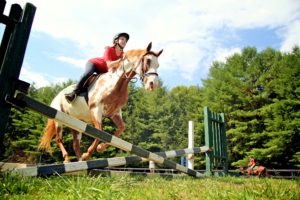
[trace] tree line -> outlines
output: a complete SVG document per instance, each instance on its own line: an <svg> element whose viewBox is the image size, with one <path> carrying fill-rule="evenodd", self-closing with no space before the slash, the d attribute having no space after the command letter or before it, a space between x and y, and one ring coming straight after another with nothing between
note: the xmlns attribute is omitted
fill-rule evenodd
<svg viewBox="0 0 300 200"><path fill-rule="evenodd" d="M291 52L285 53L269 48L259 52L253 47L246 47L242 51L227 58L225 62L213 61L207 78L202 80L202 86L179 86L169 90L160 80L160 87L153 92L146 92L143 88L131 83L129 87L129 100L123 111L123 117L126 125L126 129L121 138L153 152L187 148L188 136L188 120L195 121L195 146L204 146L204 122L203 107L208 106L213 112L225 112L228 152L230 168L235 168L248 163L250 157L254 157L258 164L271 168L300 168L300 47L295 47ZM53 155L37 151L37 147L45 126L47 119L32 111L13 108L6 131L4 140L5 152L0 158L5 161L9 161L33 163L62 163L61 153L54 140L52 144ZM54 96L63 88L75 82L70 80L69 81L37 89L34 84L30 87L29 96L49 105ZM121 150L111 147L102 154L94 153L92 159L128 155ZM75 161L70 130L65 127L63 141L67 150ZM203 154L196 157L195 168L205 168L205 158ZM86 151L93 139L83 135L81 147L82 151ZM115 127L109 119L104 119L104 131L113 133Z"/></svg>

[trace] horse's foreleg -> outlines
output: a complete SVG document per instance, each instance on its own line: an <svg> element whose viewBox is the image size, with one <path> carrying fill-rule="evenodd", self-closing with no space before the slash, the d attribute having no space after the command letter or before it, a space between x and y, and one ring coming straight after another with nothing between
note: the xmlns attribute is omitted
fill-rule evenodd
<svg viewBox="0 0 300 200"><path fill-rule="evenodd" d="M56 127L56 142L61 150L63 158L64 158L64 163L66 163L70 162L68 154L66 150L63 145L62 140L62 126L58 125Z"/></svg>
<svg viewBox="0 0 300 200"><path fill-rule="evenodd" d="M249 167L246 169L246 173L249 175L251 175L251 169Z"/></svg>
<svg viewBox="0 0 300 200"><path fill-rule="evenodd" d="M81 161L82 160L81 155L80 146L80 142L82 134L77 131L73 129L71 129L73 136L73 149L78 160L79 161Z"/></svg>
<svg viewBox="0 0 300 200"><path fill-rule="evenodd" d="M87 152L82 155L82 160L88 160L97 147L97 145L98 145L100 141L99 139L95 139L88 149ZM102 130L101 118L97 120L95 117L93 117L94 127L100 130ZM94 116L93 114L92 116Z"/></svg>
<svg viewBox="0 0 300 200"><path fill-rule="evenodd" d="M121 113L117 114L112 117L111 118L114 124L116 125L117 129L114 134L114 136L119 137L125 129L125 124L122 118ZM109 147L109 144L103 143L102 143L97 146L97 152L101 152L100 153L106 150L107 147Z"/></svg>

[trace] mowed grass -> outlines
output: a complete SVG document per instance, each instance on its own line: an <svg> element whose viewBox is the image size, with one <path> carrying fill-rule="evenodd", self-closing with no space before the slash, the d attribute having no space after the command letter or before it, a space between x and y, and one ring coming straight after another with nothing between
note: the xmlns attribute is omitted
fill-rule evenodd
<svg viewBox="0 0 300 200"><path fill-rule="evenodd" d="M36 178L24 177L8 174L0 174L0 199L44 199L55 199L59 200L66 199L111 199L138 200L151 199L168 200L219 199L269 199L273 200L277 199L296 200L300 200L300 180L292 180L261 178L225 177L217 177L197 179L189 177L185 177L168 179L160 177L146 177L128 176L106 177L66 176L56 176L45 178Z"/></svg>

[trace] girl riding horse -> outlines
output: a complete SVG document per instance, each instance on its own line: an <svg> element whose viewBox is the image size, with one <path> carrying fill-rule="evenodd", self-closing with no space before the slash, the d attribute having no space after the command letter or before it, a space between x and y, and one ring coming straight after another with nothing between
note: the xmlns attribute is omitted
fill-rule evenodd
<svg viewBox="0 0 300 200"><path fill-rule="evenodd" d="M85 72L82 76L75 88L71 93L65 94L66 99L70 103L72 103L75 98L82 92L83 92L87 89L84 87L86 84L86 82L91 75L95 73L97 74L104 73L108 72L108 69L117 67L120 62L125 59L125 57L123 51L129 39L129 34L125 33L119 33L114 36L113 41L113 46L111 47L106 47L105 49L104 56L100 58L93 58L88 61L85 68Z"/></svg>
<svg viewBox="0 0 300 200"><path fill-rule="evenodd" d="M121 108L128 102L128 85L131 79L137 74L140 78L146 90L153 91L158 85L158 79L157 68L159 67L158 58L163 50L156 52L151 51L152 43L149 43L146 49L140 49L127 51L125 59L118 63L117 68L110 68L107 73L100 76L93 84L88 87L88 103L83 96L77 96L76 100L71 103L64 96L77 86L72 85L62 90L52 101L51 106L56 109L88 123L93 123L95 128L102 130L102 117L110 117L117 128L114 134L118 138L125 128L121 113ZM56 135L56 141L61 150L65 162L70 162L68 153L64 147L62 139L62 124L52 119L48 119L46 130L41 140L39 147L42 150L50 151L50 143L52 138ZM88 160L92 154L96 149L100 152L104 151L108 146L108 144L100 143L99 139L95 139L88 149L87 152L81 155L80 146L81 134L75 130L72 130L73 136L73 148L78 160Z"/></svg>

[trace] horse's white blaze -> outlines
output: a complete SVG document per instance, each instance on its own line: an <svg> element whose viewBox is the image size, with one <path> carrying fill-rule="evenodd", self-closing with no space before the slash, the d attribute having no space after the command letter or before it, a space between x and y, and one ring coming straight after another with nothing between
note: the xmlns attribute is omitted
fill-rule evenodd
<svg viewBox="0 0 300 200"><path fill-rule="evenodd" d="M153 74L146 76L144 80L144 86L145 90L150 91L151 91L157 88L158 86L158 79L157 75ZM151 60L149 68L150 69L146 72L149 73L157 73L157 69L159 66L159 64L156 56L152 55L147 55L146 58Z"/></svg>

